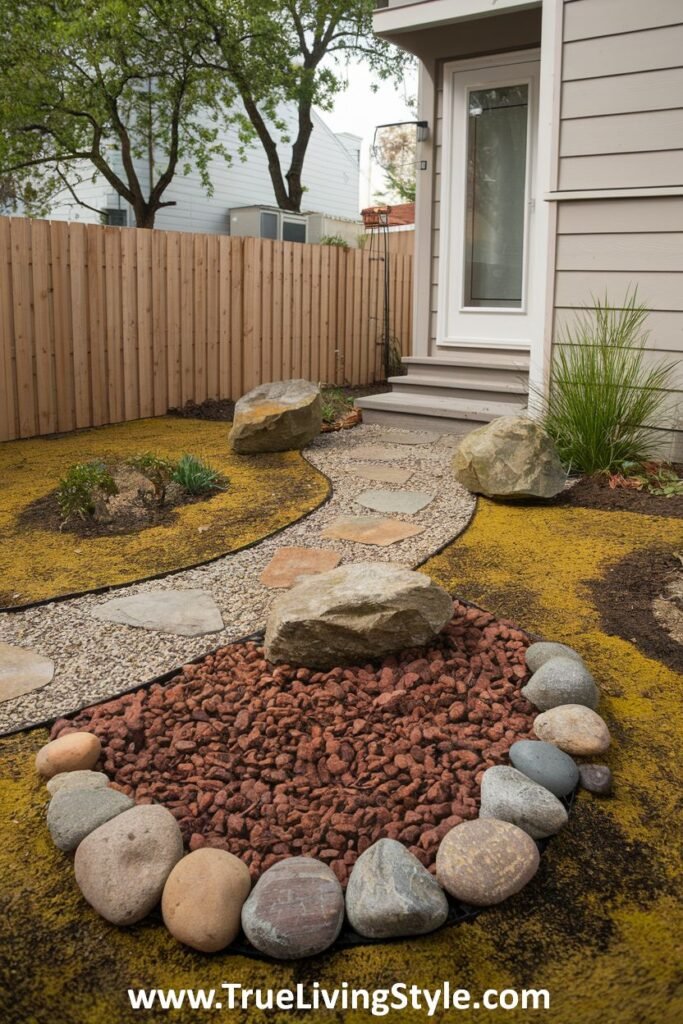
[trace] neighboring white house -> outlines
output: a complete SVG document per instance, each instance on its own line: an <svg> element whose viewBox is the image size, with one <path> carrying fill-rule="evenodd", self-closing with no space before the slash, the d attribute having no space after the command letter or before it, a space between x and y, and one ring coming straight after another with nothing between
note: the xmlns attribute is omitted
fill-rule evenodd
<svg viewBox="0 0 683 1024"><path fill-rule="evenodd" d="M259 141L255 140L243 161L238 154L237 129L228 129L222 141L233 157L231 164L218 157L209 166L214 194L207 196L197 170L185 176L179 171L164 195L164 201L175 201L176 206L160 209L155 220L155 227L161 229L230 234L230 211L248 207L273 208L274 196L265 153ZM304 164L305 210L326 216L324 234L342 233L351 242L361 233L359 187L361 138L349 133L334 134L320 116L314 112L312 118L314 126ZM129 205L99 175L95 181L85 180L76 190L78 197L94 209L83 207L66 191L48 213L50 219L79 221L86 223L106 222L117 226L134 226L134 218ZM290 136L295 135L297 114L295 107L284 107L280 114L288 124ZM145 159L137 159L136 171L142 182L149 178L150 172ZM287 143L279 146L285 172L290 149ZM318 241L319 217L311 226L309 241ZM258 217L249 233L260 235ZM271 228L272 218L266 218L263 224ZM84 167L83 174L90 176L89 167ZM302 240L299 228L296 240Z"/></svg>
<svg viewBox="0 0 683 1024"><path fill-rule="evenodd" d="M618 303L632 285L649 308L647 359L680 360L670 383L666 412L658 422L663 456L683 457L683 0L381 0L374 17L375 32L420 58L419 118L427 123L426 140L418 143L414 289L413 355L406 360L408 375L395 380L393 393L360 399L366 421L435 427L456 432L526 406L527 381L546 388L551 358L561 330L594 295Z"/></svg>

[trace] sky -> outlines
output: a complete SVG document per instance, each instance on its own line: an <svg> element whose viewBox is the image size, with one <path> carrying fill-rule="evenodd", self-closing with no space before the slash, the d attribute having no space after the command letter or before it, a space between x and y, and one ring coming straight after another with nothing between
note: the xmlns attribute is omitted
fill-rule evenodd
<svg viewBox="0 0 683 1024"><path fill-rule="evenodd" d="M402 88L387 82L379 84L377 93L372 93L371 86L375 80L364 65L355 65L349 71L349 87L337 97L333 111L320 114L334 132L349 132L362 137L360 192L361 208L371 204L375 192L384 187L384 176L382 170L372 165L370 151L375 128L379 124L415 120L415 116L405 102L406 97L414 100L417 93L417 70L411 71Z"/></svg>

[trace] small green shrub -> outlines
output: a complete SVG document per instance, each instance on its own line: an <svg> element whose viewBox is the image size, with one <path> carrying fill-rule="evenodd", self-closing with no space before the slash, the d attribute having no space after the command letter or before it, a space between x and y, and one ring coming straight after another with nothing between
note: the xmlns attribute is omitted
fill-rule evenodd
<svg viewBox="0 0 683 1024"><path fill-rule="evenodd" d="M330 387L322 389L321 393L322 421L330 425L353 410L353 398L345 394L342 388L338 387Z"/></svg>
<svg viewBox="0 0 683 1024"><path fill-rule="evenodd" d="M156 504L161 507L165 503L166 490L173 476L175 465L170 460L157 456L151 452L145 452L128 460L128 465L149 480L152 485Z"/></svg>
<svg viewBox="0 0 683 1024"><path fill-rule="evenodd" d="M63 525L74 517L84 520L95 516L98 500L105 501L119 492L113 477L104 464L97 461L88 463L81 463L71 466L58 484L57 497L59 512Z"/></svg>
<svg viewBox="0 0 683 1024"><path fill-rule="evenodd" d="M175 466L172 477L173 481L180 485L186 493L193 495L201 495L217 490L225 490L228 481L217 471L197 457L191 454L184 454L179 460Z"/></svg>
<svg viewBox="0 0 683 1024"><path fill-rule="evenodd" d="M556 444L561 458L568 470L588 474L619 471L626 463L643 463L653 458L658 437L646 423L661 422L668 380L675 363L662 361L648 368L645 361L645 344L649 333L643 327L648 312L633 290L628 292L620 307L609 306L608 300L594 300L594 306L584 308L576 317L575 323L562 332L556 345L551 369L549 393L544 403L544 425Z"/></svg>
<svg viewBox="0 0 683 1024"><path fill-rule="evenodd" d="M321 245L331 246L340 248L346 251L348 251L350 247L348 242L341 236L337 234L338 235L325 235L321 237L320 242Z"/></svg>

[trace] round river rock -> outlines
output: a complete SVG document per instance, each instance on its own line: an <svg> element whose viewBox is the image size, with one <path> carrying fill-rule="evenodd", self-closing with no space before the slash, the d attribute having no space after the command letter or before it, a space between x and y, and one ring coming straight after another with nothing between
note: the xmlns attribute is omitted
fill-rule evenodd
<svg viewBox="0 0 683 1024"><path fill-rule="evenodd" d="M286 960L315 955L327 949L336 939L342 927L344 916L344 899L341 886L333 871L323 863L310 857L292 857L279 862L268 869L259 879L242 909L242 926L247 937L257 950L272 957Z"/></svg>
<svg viewBox="0 0 683 1024"><path fill-rule="evenodd" d="M485 906L499 903L520 890L532 879L538 869L540 858L536 843L525 831L506 821L480 818L457 825L446 834L439 847L436 860L437 879L452 896L468 905Z"/></svg>
<svg viewBox="0 0 683 1024"><path fill-rule="evenodd" d="M171 812L159 805L140 805L124 812L93 831L81 842L76 851L74 865L76 881L87 902L104 918L115 925L130 925L144 918L159 901L166 879L183 854L182 836L178 825Z"/></svg>
<svg viewBox="0 0 683 1024"><path fill-rule="evenodd" d="M52 799L48 807L47 822L53 841L60 850L67 852L75 849L87 835L118 815L134 807L134 801L129 797L113 789L100 787L93 789L61 789Z"/></svg>
<svg viewBox="0 0 683 1024"><path fill-rule="evenodd" d="M567 822L568 816L564 807L552 793L513 767L499 765L487 769L482 778L480 817L500 819L516 825L534 838L543 838L557 833Z"/></svg>
<svg viewBox="0 0 683 1024"><path fill-rule="evenodd" d="M523 740L515 742L510 748L509 755L513 767L558 797L566 796L574 790L579 780L579 769L571 757L555 746L541 741Z"/></svg>
<svg viewBox="0 0 683 1024"><path fill-rule="evenodd" d="M101 755L101 743L97 736L87 732L72 732L63 735L43 746L37 753L35 762L38 773L48 779L60 773L92 769Z"/></svg>
<svg viewBox="0 0 683 1024"><path fill-rule="evenodd" d="M608 766L596 764L583 764L579 766L580 779L582 787L589 792L598 795L607 796L611 794L613 780L612 773Z"/></svg>
<svg viewBox="0 0 683 1024"><path fill-rule="evenodd" d="M448 916L448 902L440 886L419 861L398 841L388 838L382 838L366 850L358 859L351 873L346 893L346 911L352 927L363 937L380 938L425 934L441 926Z"/></svg>
<svg viewBox="0 0 683 1024"><path fill-rule="evenodd" d="M580 654L570 647L559 642L543 641L531 644L527 649L525 655L526 664L532 673L536 672L546 662L552 658L559 657L565 657L574 660L583 664L583 660Z"/></svg>
<svg viewBox="0 0 683 1024"><path fill-rule="evenodd" d="M233 942L239 932L242 907L252 885L248 867L238 858L226 851L207 847L192 852L177 863L167 879L162 896L162 915L167 929L178 941L203 952L217 952Z"/></svg>
<svg viewBox="0 0 683 1024"><path fill-rule="evenodd" d="M606 723L595 711L581 705L569 704L553 708L537 716L534 723L534 730L538 738L554 745L572 756L588 757L602 755L610 746L610 735Z"/></svg>
<svg viewBox="0 0 683 1024"><path fill-rule="evenodd" d="M598 706L600 693L592 675L583 663L564 656L549 659L535 672L530 680L521 691L523 696L542 711L546 711L564 704L579 704L594 709Z"/></svg>
<svg viewBox="0 0 683 1024"><path fill-rule="evenodd" d="M86 770L61 772L47 781L47 789L53 797L57 792L77 789L94 789L107 787L110 780L105 773Z"/></svg>

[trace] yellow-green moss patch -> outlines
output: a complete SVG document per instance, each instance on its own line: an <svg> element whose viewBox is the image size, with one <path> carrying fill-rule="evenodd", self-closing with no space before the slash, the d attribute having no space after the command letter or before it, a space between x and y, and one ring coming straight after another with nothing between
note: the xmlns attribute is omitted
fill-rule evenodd
<svg viewBox="0 0 683 1024"><path fill-rule="evenodd" d="M253 543L290 524L320 505L329 494L329 482L297 452L250 456L235 456L228 447L228 423L162 417L73 433L51 439L33 439L0 445L0 478L3 484L0 516L0 606L19 606L39 601L137 581L205 562ZM188 451L205 459L230 480L228 488L207 500L178 508L171 521L133 534L84 538L68 532L50 531L21 522L22 511L54 489L68 465L98 458L112 463L148 450L172 459Z"/></svg>
<svg viewBox="0 0 683 1024"><path fill-rule="evenodd" d="M513 509L482 501L469 531L423 568L440 583L547 636L574 644L584 655L605 690L602 706L615 738L608 758L616 777L616 797L606 801L581 792L567 829L549 844L539 874L529 887L501 906L485 911L475 922L401 944L364 947L298 964L271 965L222 954L206 957L182 948L152 919L126 932L109 926L88 908L76 890L69 860L50 846L44 822L45 789L33 773L32 756L47 736L42 730L0 740L0 919L6 922L0 957L5 986L10 995L0 1017L9 1024L134 1024L142 1015L128 1009L128 987L219 987L222 982L276 988L317 981L324 986L388 987L397 981L435 989L445 983L471 990L476 1000L487 988L544 988L550 992L550 1011L477 1011L435 1015L434 1020L505 1021L521 1024L537 1019L550 1024L663 1024L683 1019L675 951L682 941L683 917L679 901L682 851L677 801L681 786L681 679L627 642L604 634L585 581L597 579L620 556L663 537L683 544L683 522L586 510ZM275 1012L267 1017L276 1024L328 1021L368 1024L379 1019L368 1011L315 1014ZM167 1015L182 1024L218 1018L257 1024L265 1015L184 1010ZM388 1017L414 1024L429 1019L425 1012L408 1011Z"/></svg>

